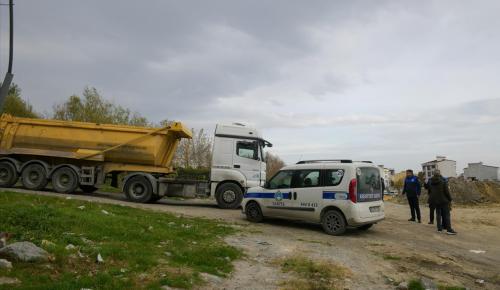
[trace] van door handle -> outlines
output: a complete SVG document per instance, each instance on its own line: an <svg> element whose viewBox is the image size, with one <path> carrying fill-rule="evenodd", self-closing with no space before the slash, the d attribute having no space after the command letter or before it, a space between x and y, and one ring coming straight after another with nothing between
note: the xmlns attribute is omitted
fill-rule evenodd
<svg viewBox="0 0 500 290"><path fill-rule="evenodd" d="M241 166L236 164L235 163L234 168L240 168Z"/></svg>
<svg viewBox="0 0 500 290"><path fill-rule="evenodd" d="M293 192L294 198L295 201L297 198L297 192Z"/></svg>

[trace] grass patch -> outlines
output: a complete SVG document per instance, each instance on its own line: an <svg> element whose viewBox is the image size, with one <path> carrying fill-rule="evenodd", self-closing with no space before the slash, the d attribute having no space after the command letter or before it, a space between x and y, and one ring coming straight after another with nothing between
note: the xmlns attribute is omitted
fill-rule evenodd
<svg viewBox="0 0 500 290"><path fill-rule="evenodd" d="M401 257L393 255L387 254L383 254L382 257L385 260L393 260L398 261L402 259Z"/></svg>
<svg viewBox="0 0 500 290"><path fill-rule="evenodd" d="M294 256L278 261L283 272L293 274L293 278L282 283L281 286L285 289L308 290L337 289L342 287L343 281L351 273L349 269L339 265L324 261L314 261L308 258L298 256Z"/></svg>
<svg viewBox="0 0 500 290"><path fill-rule="evenodd" d="M30 241L45 249L56 259L52 262L39 264L19 263L15 262L13 270L0 270L0 276L14 277L23 282L15 287L0 286L0 289L77 289L85 288L98 289L157 289L163 285L184 288L190 288L203 283L199 273L204 272L224 277L233 270L231 261L241 256L240 251L224 243L223 237L234 233L235 229L218 221L196 218L177 217L171 214L148 211L121 206L43 196L36 196L18 193L0 191L0 230L14 233L13 241ZM105 260L101 265L95 262L99 252ZM70 243L77 248L70 250L64 248Z"/></svg>
<svg viewBox="0 0 500 290"><path fill-rule="evenodd" d="M425 290L425 289L421 281L419 280L413 279L415 280L411 280L408 284L408 290Z"/></svg>

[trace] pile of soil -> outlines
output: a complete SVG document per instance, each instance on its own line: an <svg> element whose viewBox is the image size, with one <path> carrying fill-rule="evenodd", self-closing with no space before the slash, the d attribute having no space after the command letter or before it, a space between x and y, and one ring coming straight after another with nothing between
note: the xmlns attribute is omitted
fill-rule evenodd
<svg viewBox="0 0 500 290"><path fill-rule="evenodd" d="M458 178L449 178L448 181L451 195L454 203L461 204L493 203L500 203L500 182L488 181L469 181ZM423 188L420 200L421 204L427 204L428 196L427 191ZM392 200L402 203L407 203L405 196L399 195Z"/></svg>

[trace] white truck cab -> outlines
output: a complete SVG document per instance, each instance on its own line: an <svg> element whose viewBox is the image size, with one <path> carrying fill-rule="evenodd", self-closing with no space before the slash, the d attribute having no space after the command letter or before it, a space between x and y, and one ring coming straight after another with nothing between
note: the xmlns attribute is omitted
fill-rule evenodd
<svg viewBox="0 0 500 290"><path fill-rule="evenodd" d="M347 227L353 227L365 230L369 228L374 224L384 219L383 184L379 168L368 161L356 162L349 160L314 160L310 161L302 161L294 165L284 167L277 173L263 186L259 186L248 189L244 196L242 206L248 220L255 222L260 222L266 217L275 217L287 219L299 220L316 223L321 223L326 233L333 235L339 235L344 233Z"/></svg>
<svg viewBox="0 0 500 290"><path fill-rule="evenodd" d="M263 150L265 146L270 147L273 145L262 138L259 132L255 129L239 123L231 124L217 124L215 131L210 179L210 195L216 199L219 207L226 208L236 208L240 206L244 194L248 188L258 186L264 185L266 178L266 166L264 153Z"/></svg>

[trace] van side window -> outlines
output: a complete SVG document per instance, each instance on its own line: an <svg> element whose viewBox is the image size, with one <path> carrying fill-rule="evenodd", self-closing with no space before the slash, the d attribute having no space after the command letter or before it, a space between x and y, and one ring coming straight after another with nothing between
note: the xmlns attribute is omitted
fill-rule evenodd
<svg viewBox="0 0 500 290"><path fill-rule="evenodd" d="M269 189L271 189L290 188L293 174L293 171L281 171L275 175L269 182Z"/></svg>
<svg viewBox="0 0 500 290"><path fill-rule="evenodd" d="M294 188L315 187L319 186L320 184L320 171L318 170L296 170L294 176L294 180L292 186Z"/></svg>
<svg viewBox="0 0 500 290"><path fill-rule="evenodd" d="M331 169L329 170L325 170L325 186L336 186L340 184L343 178L344 174L344 170L342 169Z"/></svg>
<svg viewBox="0 0 500 290"><path fill-rule="evenodd" d="M258 147L255 142L249 142L239 141L237 142L236 151L237 155L244 158L255 159L257 159L258 153L257 149Z"/></svg>

